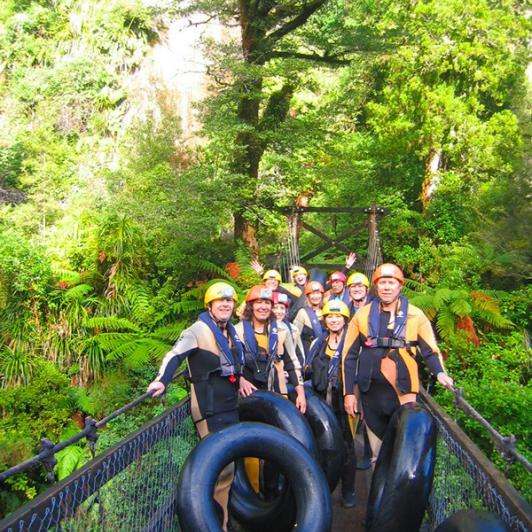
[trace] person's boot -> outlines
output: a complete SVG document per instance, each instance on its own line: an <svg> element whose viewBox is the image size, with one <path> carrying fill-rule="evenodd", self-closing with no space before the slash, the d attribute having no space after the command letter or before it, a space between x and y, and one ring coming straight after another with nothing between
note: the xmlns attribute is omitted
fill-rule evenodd
<svg viewBox="0 0 532 532"><path fill-rule="evenodd" d="M341 480L341 484L342 506L346 508L350 508L354 507L356 503L355 494L355 481L356 465L354 459L350 459L348 463L344 464Z"/></svg>

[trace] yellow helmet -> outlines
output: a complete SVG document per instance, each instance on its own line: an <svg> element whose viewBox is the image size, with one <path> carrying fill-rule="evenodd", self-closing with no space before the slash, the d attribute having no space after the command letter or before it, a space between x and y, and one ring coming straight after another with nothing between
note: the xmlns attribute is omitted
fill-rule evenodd
<svg viewBox="0 0 532 532"><path fill-rule="evenodd" d="M330 314L339 314L343 316L348 319L350 318L350 313L348 308L346 304L342 301L338 299L330 299L324 306L322 310L322 316L326 316Z"/></svg>
<svg viewBox="0 0 532 532"><path fill-rule="evenodd" d="M369 278L368 280L367 276L359 272L355 272L351 274L347 280L347 286L351 286L353 284L362 284L368 288L370 287Z"/></svg>
<svg viewBox="0 0 532 532"><path fill-rule="evenodd" d="M280 273L276 270L270 269L272 270L269 270L264 273L262 278L263 280L274 279L280 282L282 281L282 278Z"/></svg>
<svg viewBox="0 0 532 532"><path fill-rule="evenodd" d="M204 298L204 306L207 307L211 302L215 300L220 299L232 298L236 304L238 301L238 297L234 288L230 284L223 282L217 282L209 286L205 293Z"/></svg>
<svg viewBox="0 0 532 532"><path fill-rule="evenodd" d="M304 267L300 266L293 266L291 269L291 277L294 278L299 275L303 275L308 276L308 272L307 271Z"/></svg>

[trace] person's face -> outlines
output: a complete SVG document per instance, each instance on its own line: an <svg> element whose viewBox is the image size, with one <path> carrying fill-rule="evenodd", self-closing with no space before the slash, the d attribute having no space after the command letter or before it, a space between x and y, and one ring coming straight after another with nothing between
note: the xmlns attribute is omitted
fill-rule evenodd
<svg viewBox="0 0 532 532"><path fill-rule="evenodd" d="M300 273L296 275L295 276L294 278L295 284L302 286L300 285L305 285L307 281L307 277L305 274L301 273Z"/></svg>
<svg viewBox="0 0 532 532"><path fill-rule="evenodd" d="M268 288L274 291L278 288L279 284L279 281L275 279L271 278L264 280L264 285Z"/></svg>
<svg viewBox="0 0 532 532"><path fill-rule="evenodd" d="M343 329L344 325L344 317L340 314L334 313L332 314L328 314L325 318L325 324L327 329L331 332L339 332Z"/></svg>
<svg viewBox="0 0 532 532"><path fill-rule="evenodd" d="M233 312L235 304L233 298L225 298L223 299L218 299L211 302L210 309L212 316L218 321L224 322L229 321Z"/></svg>
<svg viewBox="0 0 532 532"><path fill-rule="evenodd" d="M367 293L367 287L361 283L356 283L358 284L352 284L349 286L349 290L351 298L355 301L360 301L362 300L366 297Z"/></svg>
<svg viewBox="0 0 532 532"><path fill-rule="evenodd" d="M332 292L336 294L341 294L344 289L344 284L343 282L339 280L336 280L331 283Z"/></svg>
<svg viewBox="0 0 532 532"><path fill-rule="evenodd" d="M281 303L273 304L272 311L278 321L282 321L285 318L286 314L286 310L287 310L285 305Z"/></svg>
<svg viewBox="0 0 532 532"><path fill-rule="evenodd" d="M272 302L267 299L258 299L253 301L252 305L253 317L258 321L263 322L269 319L271 313L272 307Z"/></svg>
<svg viewBox="0 0 532 532"><path fill-rule="evenodd" d="M309 302L313 305L317 305L321 304L323 297L321 291L312 291L308 296Z"/></svg>
<svg viewBox="0 0 532 532"><path fill-rule="evenodd" d="M385 305L393 303L399 296L402 286L400 282L394 278L389 278L385 277L378 280L377 285L377 295Z"/></svg>

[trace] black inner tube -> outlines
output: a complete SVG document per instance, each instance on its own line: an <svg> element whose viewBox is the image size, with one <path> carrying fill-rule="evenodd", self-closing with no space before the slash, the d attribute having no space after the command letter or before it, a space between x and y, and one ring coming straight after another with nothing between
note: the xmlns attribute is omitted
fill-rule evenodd
<svg viewBox="0 0 532 532"><path fill-rule="evenodd" d="M366 522L368 531L383 532L418 530L421 525L431 489L434 473L436 446L436 426L430 414L416 403L408 403L398 408L394 414L386 430L372 480L368 502Z"/></svg>
<svg viewBox="0 0 532 532"><path fill-rule="evenodd" d="M196 532L200 531L217 532L221 531L221 523L213 497L214 488L218 475L226 465L240 458L248 456L255 456L276 464L291 486L295 501L297 528L309 532L322 532L330 530L332 519L332 506L330 494L324 474L316 461L302 444L282 430L259 423L241 423L210 435L200 442L192 452L185 463L179 477L177 503L180 526L184 532ZM269 530L279 528L275 526Z"/></svg>

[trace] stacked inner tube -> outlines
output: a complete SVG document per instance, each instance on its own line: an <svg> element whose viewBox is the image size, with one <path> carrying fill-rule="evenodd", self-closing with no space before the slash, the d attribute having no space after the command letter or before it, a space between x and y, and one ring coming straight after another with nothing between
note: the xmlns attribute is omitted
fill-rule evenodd
<svg viewBox="0 0 532 532"><path fill-rule="evenodd" d="M433 481L436 449L436 426L430 414L416 403L409 403L400 407L393 416L387 428L376 464L369 495L366 520L367 530L371 532L399 532L419 530L427 504Z"/></svg>
<svg viewBox="0 0 532 532"><path fill-rule="evenodd" d="M329 530L332 522L332 507L329 490L324 474L315 459L301 443L280 429L259 423L240 423L208 436L198 444L188 457L180 474L178 485L177 506L181 530L185 532L218 532L222 530L220 517L213 496L214 488L218 475L227 464L247 456L255 456L269 461L277 465L290 485L295 501L297 527L307 532L321 532Z"/></svg>
<svg viewBox="0 0 532 532"><path fill-rule="evenodd" d="M289 481L283 483L282 489L277 496L269 500L256 493L250 483L245 469L243 459L236 462L235 478L233 482L229 504L230 513L240 523L251 530L258 532L267 531L274 529L279 531L292 530L297 519L296 508L292 486ZM280 395L272 392L258 390L240 402L239 407L239 416L241 421L247 421L260 422L281 429L292 436L304 446L314 461L319 460L319 454L313 434L307 422L294 405ZM306 482L304 475L297 482ZM247 456L262 457L252 453Z"/></svg>
<svg viewBox="0 0 532 532"><path fill-rule="evenodd" d="M305 413L305 417L312 430L317 445L319 456L319 462L326 476L331 493L334 491L340 479L344 462L345 449L341 427L335 414L328 404L315 394L311 387L306 384L305 389L307 404L307 408ZM291 386L288 390L291 397L295 392Z"/></svg>

